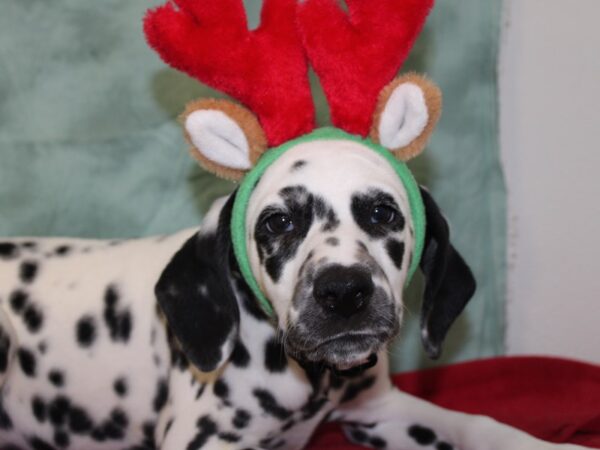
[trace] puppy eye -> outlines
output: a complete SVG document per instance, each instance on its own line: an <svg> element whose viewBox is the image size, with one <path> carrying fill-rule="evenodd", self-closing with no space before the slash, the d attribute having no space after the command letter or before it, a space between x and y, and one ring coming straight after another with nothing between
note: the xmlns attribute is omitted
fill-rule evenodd
<svg viewBox="0 0 600 450"><path fill-rule="evenodd" d="M370 221L374 224L389 224L393 222L396 217L396 211L392 208L388 206L384 205L376 205L373 209L371 215Z"/></svg>
<svg viewBox="0 0 600 450"><path fill-rule="evenodd" d="M266 227L269 232L275 234L281 234L289 232L294 229L294 225L290 217L285 214L278 213L272 215L267 218L266 222Z"/></svg>

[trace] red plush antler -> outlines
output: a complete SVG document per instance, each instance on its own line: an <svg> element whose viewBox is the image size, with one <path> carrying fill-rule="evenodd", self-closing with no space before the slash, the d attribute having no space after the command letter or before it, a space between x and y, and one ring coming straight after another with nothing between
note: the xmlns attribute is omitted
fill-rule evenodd
<svg viewBox="0 0 600 450"><path fill-rule="evenodd" d="M307 64L295 23L296 13L296 0L264 0L260 27L254 31L248 31L242 0L175 0L148 12L145 18L144 29L148 42L159 54L165 62L210 86L226 93L242 102L257 115L271 145L277 145L289 139L312 130L314 126L314 110L307 73Z"/></svg>
<svg viewBox="0 0 600 450"><path fill-rule="evenodd" d="M330 107L333 124L349 132L365 136L369 131L378 95L383 87L392 80L405 60L433 5L433 0L346 0L349 15L343 11L336 0L306 0L299 5L298 18L305 47L310 61L319 77Z"/></svg>

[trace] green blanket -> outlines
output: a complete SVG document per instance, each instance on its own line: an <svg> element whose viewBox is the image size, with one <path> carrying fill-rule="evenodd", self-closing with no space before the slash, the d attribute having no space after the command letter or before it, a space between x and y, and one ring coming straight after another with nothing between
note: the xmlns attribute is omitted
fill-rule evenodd
<svg viewBox="0 0 600 450"><path fill-rule="evenodd" d="M144 43L140 22L145 10L158 0L102 0L94 2L77 0L4 0L0 17L0 235L65 235L81 237L129 237L165 233L197 224L213 198L231 191L233 186L200 170L188 157L176 117L191 98L215 94L184 75L166 67ZM445 97L444 114L427 151L412 166L420 182L428 184L450 219L455 243L473 267L479 283L478 293L452 332L446 346L443 361L455 361L502 352L503 312L505 269L505 198L497 144L495 73L500 1L458 0L454 2L439 1L405 68L427 73L441 86ZM392 349L393 370L407 370L427 364L418 343L419 279L409 291L407 320L401 338L403 344ZM257 24L258 1L248 1L250 24ZM318 99L320 122L326 121L327 111L322 98Z"/></svg>

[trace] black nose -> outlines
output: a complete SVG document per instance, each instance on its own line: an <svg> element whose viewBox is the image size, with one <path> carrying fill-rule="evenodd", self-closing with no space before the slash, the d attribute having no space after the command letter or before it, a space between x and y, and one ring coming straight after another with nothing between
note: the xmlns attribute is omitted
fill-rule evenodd
<svg viewBox="0 0 600 450"><path fill-rule="evenodd" d="M370 273L362 268L355 266L347 267L340 265L332 265L321 271L314 281L313 292L314 297L319 304L324 308L345 317L355 314L364 308L370 299L374 291L374 287Z"/></svg>

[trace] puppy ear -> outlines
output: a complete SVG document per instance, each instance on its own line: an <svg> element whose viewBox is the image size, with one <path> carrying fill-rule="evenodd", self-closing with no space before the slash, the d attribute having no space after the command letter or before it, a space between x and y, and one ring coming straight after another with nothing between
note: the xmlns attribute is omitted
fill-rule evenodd
<svg viewBox="0 0 600 450"><path fill-rule="evenodd" d="M420 265L425 279L425 288L421 316L421 334L424 347L429 356L433 359L438 358L441 352L441 345L450 326L462 311L475 292L476 282L470 269L460 255L451 244L449 240L449 227L437 205L427 190L421 188L421 194L424 202L427 224L424 250Z"/></svg>
<svg viewBox="0 0 600 450"><path fill-rule="evenodd" d="M267 140L265 134L256 117L248 109L227 100L203 99L189 103L181 117L185 131L186 138L190 145L190 153L204 168L218 176L235 181L239 180L252 167L267 148Z"/></svg>
<svg viewBox="0 0 600 450"><path fill-rule="evenodd" d="M207 372L215 370L229 358L238 334L239 322L239 310L235 295L231 286L230 270L231 244L229 226L234 195L232 195L221 211L216 231L205 234L197 234L190 238L174 256L163 272L155 288L156 297L172 332L178 340L187 358L202 371Z"/></svg>
<svg viewBox="0 0 600 450"><path fill-rule="evenodd" d="M390 150L398 159L406 161L420 154L424 148L440 116L442 99L440 89L425 77L413 73L409 73L393 80L380 93L370 134L373 141Z"/></svg>

